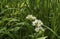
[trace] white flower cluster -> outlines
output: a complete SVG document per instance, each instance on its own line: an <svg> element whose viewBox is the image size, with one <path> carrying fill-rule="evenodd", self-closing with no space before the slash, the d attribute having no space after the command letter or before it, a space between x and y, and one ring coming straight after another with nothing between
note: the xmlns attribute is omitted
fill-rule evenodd
<svg viewBox="0 0 60 39"><path fill-rule="evenodd" d="M44 23L40 20L36 19L37 18L31 15L29 15L25 18L29 20L31 20L29 19L34 20L32 23L32 25L36 27L35 30L37 32L39 32L41 29L41 31L45 31L42 26L43 24Z"/></svg>
<svg viewBox="0 0 60 39"><path fill-rule="evenodd" d="M37 18L31 15L28 15L26 18L26 19L31 20L35 20Z"/></svg>
<svg viewBox="0 0 60 39"><path fill-rule="evenodd" d="M37 19L31 23L33 24L31 25L36 26L35 31L38 32L40 31L38 30L45 31L42 26L43 24L44 23L40 20L37 20Z"/></svg>
<svg viewBox="0 0 60 39"><path fill-rule="evenodd" d="M42 21L41 20L37 20L37 19L33 21L32 24L34 26L41 27L39 26L43 25Z"/></svg>

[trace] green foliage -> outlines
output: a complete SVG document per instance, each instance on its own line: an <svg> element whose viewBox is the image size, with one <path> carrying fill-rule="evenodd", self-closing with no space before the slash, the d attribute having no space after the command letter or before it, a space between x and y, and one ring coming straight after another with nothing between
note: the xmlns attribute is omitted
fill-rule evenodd
<svg viewBox="0 0 60 39"><path fill-rule="evenodd" d="M46 37L42 37L40 38L36 38L39 39L46 39Z"/></svg>
<svg viewBox="0 0 60 39"><path fill-rule="evenodd" d="M60 39L60 1L59 0L0 0L0 39L45 39L46 37L43 36L48 36L47 39ZM46 29L46 31L44 33L42 33L42 35L43 37L40 36L40 33L35 33L35 31L34 31L34 27L32 27L31 22L29 20L25 19L28 14L31 14L37 17L38 19L41 19L43 21L44 25L46 25L47 26L47 28L49 28L49 29ZM51 30L49 31L49 29ZM52 32L54 32L52 33ZM56 34L58 34L56 35ZM50 28L49 28L50 27ZM50 28L51 28L51 29ZM53 31L52 31L53 30ZM38 35L38 36L37 35ZM57 36L58 35L58 36ZM41 38L40 37L41 37Z"/></svg>

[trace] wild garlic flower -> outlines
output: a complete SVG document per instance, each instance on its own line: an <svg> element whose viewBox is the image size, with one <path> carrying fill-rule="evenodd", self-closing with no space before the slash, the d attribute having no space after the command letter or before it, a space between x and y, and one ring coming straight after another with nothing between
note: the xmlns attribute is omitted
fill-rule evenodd
<svg viewBox="0 0 60 39"><path fill-rule="evenodd" d="M45 31L46 30L42 28L44 27L42 27L43 23L41 20L35 19L37 18L31 15L29 15L25 18L29 20L35 20L33 21L32 21L32 25L36 27L35 28L34 30L37 32L41 31Z"/></svg>
<svg viewBox="0 0 60 39"><path fill-rule="evenodd" d="M31 23L33 24L31 25L39 27L44 24L42 22L41 20L37 20L37 19Z"/></svg>
<svg viewBox="0 0 60 39"><path fill-rule="evenodd" d="M26 18L26 19L31 20L35 20L37 18L31 15L28 15Z"/></svg>

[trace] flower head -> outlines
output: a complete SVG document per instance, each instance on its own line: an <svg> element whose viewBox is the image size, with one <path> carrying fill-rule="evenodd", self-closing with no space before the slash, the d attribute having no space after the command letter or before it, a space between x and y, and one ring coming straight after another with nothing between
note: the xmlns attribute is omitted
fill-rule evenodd
<svg viewBox="0 0 60 39"><path fill-rule="evenodd" d="M28 15L26 18L26 19L31 20L35 20L37 18L31 15Z"/></svg>
<svg viewBox="0 0 60 39"><path fill-rule="evenodd" d="M45 31L43 27L42 28L43 22L41 20L35 19L37 18L31 15L29 15L25 18L29 20L33 20L32 25L35 26L35 29L33 29L37 32L41 31Z"/></svg>
<svg viewBox="0 0 60 39"><path fill-rule="evenodd" d="M39 27L44 24L42 22L41 20L37 20L37 19L31 23L33 24L31 25Z"/></svg>

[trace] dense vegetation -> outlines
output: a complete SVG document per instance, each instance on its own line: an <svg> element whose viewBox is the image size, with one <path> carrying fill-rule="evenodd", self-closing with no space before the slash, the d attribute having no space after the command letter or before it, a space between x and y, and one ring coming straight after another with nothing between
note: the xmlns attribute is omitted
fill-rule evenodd
<svg viewBox="0 0 60 39"><path fill-rule="evenodd" d="M26 18L27 15L31 14L37 17L37 19L39 19L43 21L44 25L45 25L51 29L54 31L52 31L48 29L47 28L43 34L43 36L48 36L47 39L59 39L60 35L60 0L0 0L0 39L37 39L36 36L37 38L36 34L34 38L32 37L34 36L28 36L30 35L34 35L32 34L36 32L33 32L33 28L30 21L29 22ZM38 37L40 37L39 35ZM39 33L38 32L38 34L39 34ZM56 34L55 35L55 33L56 33Z"/></svg>

